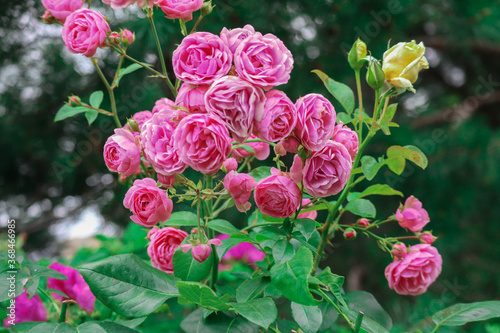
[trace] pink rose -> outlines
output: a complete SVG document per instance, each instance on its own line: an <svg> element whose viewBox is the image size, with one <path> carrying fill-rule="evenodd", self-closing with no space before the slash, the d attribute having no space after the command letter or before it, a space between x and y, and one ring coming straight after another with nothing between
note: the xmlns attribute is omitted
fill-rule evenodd
<svg viewBox="0 0 500 333"><path fill-rule="evenodd" d="M221 264L218 269L231 269L230 263L236 261L244 261L253 266L255 262L261 261L265 258L265 254L257 248L251 243L247 242L243 242L229 249L221 260ZM229 235L222 234L215 237L218 239L223 240L229 238Z"/></svg>
<svg viewBox="0 0 500 333"><path fill-rule="evenodd" d="M71 299L77 302L81 308L90 313L94 310L95 297L82 276L77 270L69 266L68 266L55 262L48 266L48 267L68 277L68 280L61 280L50 278L48 278L48 288L61 291ZM55 299L64 300L63 296L53 293Z"/></svg>
<svg viewBox="0 0 500 333"><path fill-rule="evenodd" d="M136 179L133 185L126 193L123 203L126 208L130 209L133 214L131 217L132 221L139 225L146 227L153 227L159 222L165 222L170 218L173 206L172 200L168 198L167 194L156 186L156 181L150 178Z"/></svg>
<svg viewBox="0 0 500 333"><path fill-rule="evenodd" d="M228 172L235 171L238 169L238 165L236 159L234 158L228 158L223 164L223 171Z"/></svg>
<svg viewBox="0 0 500 333"><path fill-rule="evenodd" d="M70 14L65 21L62 32L62 36L67 49L72 53L79 54L83 54L84 56L91 57L95 55L97 48L106 46L105 45L107 34L111 32L109 25L101 13L88 9L80 9Z"/></svg>
<svg viewBox="0 0 500 333"><path fill-rule="evenodd" d="M244 144L253 148L256 154L248 152L241 148L238 148L232 151L232 156L239 162L244 158L251 156L255 156L259 160L266 160L270 153L270 148L268 143L262 142L250 142ZM248 139L257 139L257 137L252 134Z"/></svg>
<svg viewBox="0 0 500 333"><path fill-rule="evenodd" d="M290 169L290 176L292 180L298 184L302 183L303 175L303 171L304 163L302 159L299 155L294 155L294 158L292 166Z"/></svg>
<svg viewBox="0 0 500 333"><path fill-rule="evenodd" d="M221 31L220 36L223 42L229 47L230 51L234 54L237 48L246 38L255 34L255 29L250 25L246 25L242 28L237 28L228 30L225 26Z"/></svg>
<svg viewBox="0 0 500 333"><path fill-rule="evenodd" d="M137 1L133 0L102 0L105 4L109 5L114 9L125 8L129 6L134 4Z"/></svg>
<svg viewBox="0 0 500 333"><path fill-rule="evenodd" d="M4 326L7 327L17 323L34 321L38 321L42 322L47 321L47 311L43 304L42 300L39 296L35 294L31 300L28 298L26 290L24 292L15 298L15 304L14 308L15 314L13 317L8 316L4 321ZM7 309L8 313L6 314L9 315L11 310Z"/></svg>
<svg viewBox="0 0 500 333"><path fill-rule="evenodd" d="M173 272L173 264L172 260L174 253L176 250L188 235L187 233L181 230L169 227L167 227L159 230L151 235L151 241L148 247L147 252L151 259L152 266L167 273L172 274Z"/></svg>
<svg viewBox="0 0 500 333"><path fill-rule="evenodd" d="M300 146L300 141L294 136L290 136L285 139L281 141L280 141L282 145L286 152L292 153L296 153L298 150Z"/></svg>
<svg viewBox="0 0 500 333"><path fill-rule="evenodd" d="M291 180L290 178L279 175L272 175L259 181L254 191L254 198L257 206L262 213L277 218L282 218L290 216L298 209L302 195L300 190L296 183Z"/></svg>
<svg viewBox="0 0 500 333"><path fill-rule="evenodd" d="M332 137L334 130L336 119L336 114L333 105L323 96L319 94L310 94L298 99L296 103L296 107L298 114L298 119L295 132L299 138L303 146L309 150L313 151L317 151L323 148L328 140Z"/></svg>
<svg viewBox="0 0 500 333"><path fill-rule="evenodd" d="M239 77L253 84L268 90L274 87L287 83L290 78L290 74L293 68L294 59L291 53L279 38L271 34L263 35L259 33L255 33L242 41L235 51L234 62Z"/></svg>
<svg viewBox="0 0 500 333"><path fill-rule="evenodd" d="M341 144L333 141L328 141L323 149L312 153L310 157L306 159L303 171L303 182L305 190L313 197L327 197L338 193L343 190L350 176L352 169L352 160L350 155L346 148Z"/></svg>
<svg viewBox="0 0 500 333"><path fill-rule="evenodd" d="M362 227L366 227L370 226L370 221L365 218L362 218L357 221L357 225Z"/></svg>
<svg viewBox="0 0 500 333"><path fill-rule="evenodd" d="M181 160L179 152L174 146L174 142L173 135L175 122L171 119L176 119L176 111L170 107L154 114L152 118L144 124L141 130L141 144L144 149L144 156L147 161L151 163L154 169L157 173L169 176L182 173L186 169L187 165Z"/></svg>
<svg viewBox="0 0 500 333"><path fill-rule="evenodd" d="M121 128L116 128L114 134L109 137L104 145L103 154L106 165L110 171L120 173L123 178L126 178L140 171L141 153L133 134L128 130Z"/></svg>
<svg viewBox="0 0 500 333"><path fill-rule="evenodd" d="M226 75L230 71L232 62L232 55L229 49L218 36L207 32L196 32L184 38L179 46L173 53L173 67L176 77L186 83L194 85L209 85Z"/></svg>
<svg viewBox="0 0 500 333"><path fill-rule="evenodd" d="M271 142L276 142L286 138L291 133L295 126L297 121L297 112L295 106L285 93L277 90L271 90L265 94L266 99L264 107L261 112L256 112L255 117L255 125L254 132L256 135L264 140Z"/></svg>
<svg viewBox="0 0 500 333"><path fill-rule="evenodd" d="M398 244L393 245L391 252L395 259L402 259L406 256L408 252L407 250L408 250L406 245L402 243L398 243Z"/></svg>
<svg viewBox="0 0 500 333"><path fill-rule="evenodd" d="M301 218L308 218L314 220L316 219L318 214L317 211L312 211L308 212L301 213L296 217ZM304 209L311 201L312 200L305 198L307 199L302 199L302 209Z"/></svg>
<svg viewBox="0 0 500 333"><path fill-rule="evenodd" d="M422 203L418 199L413 196L411 196L405 200L405 205L399 208L396 212L396 218L401 227L408 229L414 232L418 232L422 230L428 222L430 222L429 216L426 210L422 208Z"/></svg>
<svg viewBox="0 0 500 333"><path fill-rule="evenodd" d="M200 9L203 4L203 0L161 0L157 2L158 6L162 9L168 19L184 19L184 21L192 20L192 13Z"/></svg>
<svg viewBox="0 0 500 333"><path fill-rule="evenodd" d="M333 135L332 140L344 145L349 152L353 160L354 160L357 153L359 144L358 137L357 133L341 122L335 126Z"/></svg>
<svg viewBox="0 0 500 333"><path fill-rule="evenodd" d="M438 237L433 236L431 232L423 232L420 236L419 238L422 243L430 244L434 243L437 238Z"/></svg>
<svg viewBox="0 0 500 333"><path fill-rule="evenodd" d="M262 90L245 81L237 77L227 76L216 81L207 92L205 96L205 104L208 111L216 115L222 119L234 139L240 143L244 141L251 135L253 128L254 116L257 114L262 114L264 110L265 96Z"/></svg>
<svg viewBox="0 0 500 333"><path fill-rule="evenodd" d="M396 258L385 270L385 275L391 289L395 290L398 294L405 295L420 295L427 291L427 288L434 282L441 272L442 266L442 259L437 250L437 249L428 244L419 244L410 247L409 252L401 259Z"/></svg>
<svg viewBox="0 0 500 333"><path fill-rule="evenodd" d="M210 87L209 85L194 86L184 83L181 87L176 98L176 104L184 107L191 113L208 113L205 105L205 95Z"/></svg>
<svg viewBox="0 0 500 333"><path fill-rule="evenodd" d="M205 261L210 255L212 250L211 245L215 245L216 246L221 245L221 240L217 238L213 239L209 239L207 243L201 244L199 243L194 245L189 243L180 246L182 250L183 253L187 253L191 248L192 251L192 255L195 260L201 263Z"/></svg>
<svg viewBox="0 0 500 333"><path fill-rule="evenodd" d="M235 201L237 209L241 212L245 212L250 209L251 205L248 201L251 195L251 192L255 187L257 183L252 177L247 174L242 173L236 174L233 170L224 177L224 185L225 189L229 192Z"/></svg>
<svg viewBox="0 0 500 333"><path fill-rule="evenodd" d="M137 121L139 130L142 130L142 126L150 119L151 119L153 115L151 111L149 111L145 110L147 111L142 111L135 113L131 118ZM127 124L126 123L125 128L130 131L131 129L129 125Z"/></svg>
<svg viewBox="0 0 500 333"><path fill-rule="evenodd" d="M52 16L62 23L64 23L67 17L72 13L78 10L78 9L82 8L83 4L83 0L42 0L43 6L49 11Z"/></svg>
<svg viewBox="0 0 500 333"><path fill-rule="evenodd" d="M175 102L165 97L160 99L155 102L155 106L153 107L152 112L154 114L162 110L166 109L171 110L175 110L175 108L177 105Z"/></svg>
<svg viewBox="0 0 500 333"><path fill-rule="evenodd" d="M157 176L158 180L164 187L169 188L173 187L173 186L175 182L175 175L168 176L158 173Z"/></svg>
<svg viewBox="0 0 500 333"><path fill-rule="evenodd" d="M174 146L179 152L181 160L186 164L195 170L207 174L215 174L221 167L224 162L229 156L231 152L232 143L227 130L222 121L217 116L206 114L193 114L184 118L174 132Z"/></svg>

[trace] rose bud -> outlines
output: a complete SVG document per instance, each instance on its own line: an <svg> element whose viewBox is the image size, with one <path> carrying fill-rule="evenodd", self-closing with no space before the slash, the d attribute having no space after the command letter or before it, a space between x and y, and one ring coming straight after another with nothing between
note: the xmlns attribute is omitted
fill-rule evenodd
<svg viewBox="0 0 500 333"><path fill-rule="evenodd" d="M140 132L139 126L139 122L135 119L133 118L129 118L128 120L127 118L127 122L126 126L130 131L135 132Z"/></svg>
<svg viewBox="0 0 500 333"><path fill-rule="evenodd" d="M48 24L52 24L58 22L56 18L47 10L44 14L40 17L44 23Z"/></svg>
<svg viewBox="0 0 500 333"><path fill-rule="evenodd" d="M370 225L370 221L364 218L362 218L358 220L357 223L358 226L367 227Z"/></svg>
<svg viewBox="0 0 500 333"><path fill-rule="evenodd" d="M376 61L370 61L366 75L366 80L368 84L371 88L375 90L380 89L383 85L385 81L385 75L380 64Z"/></svg>
<svg viewBox="0 0 500 333"><path fill-rule="evenodd" d="M360 70L366 60L365 58L367 54L367 47L365 43L361 40L358 38L354 43L349 53L348 54L348 61L352 69L356 70Z"/></svg>
<svg viewBox="0 0 500 333"><path fill-rule="evenodd" d="M408 229L414 232L418 232L422 230L426 224L430 221L429 216L426 210L422 208L422 203L418 199L413 196L411 196L405 201L405 205L399 208L396 212L396 218L401 227Z"/></svg>
<svg viewBox="0 0 500 333"><path fill-rule="evenodd" d="M203 4L200 11L202 16L206 16L210 14L213 10L212 2L211 0L204 3Z"/></svg>
<svg viewBox="0 0 500 333"><path fill-rule="evenodd" d="M129 30L127 29L125 29L121 31L121 36L122 42L125 47L127 47L135 41L135 33L133 33Z"/></svg>
<svg viewBox="0 0 500 333"><path fill-rule="evenodd" d="M197 261L201 263L205 261L210 256L211 252L211 245L213 245L217 246L222 244L220 239L215 238L210 240L207 243L203 244L198 243L193 245L194 244L185 244L180 246L183 253L187 253L191 248L191 251L193 258Z"/></svg>
<svg viewBox="0 0 500 333"><path fill-rule="evenodd" d="M122 42L120 33L116 32L111 32L109 36L108 37L109 42L113 45L118 45Z"/></svg>
<svg viewBox="0 0 500 333"><path fill-rule="evenodd" d="M222 166L222 170L227 173L227 172L236 171L238 167L238 164L235 158L229 158L225 160Z"/></svg>
<svg viewBox="0 0 500 333"><path fill-rule="evenodd" d="M356 238L357 234L356 231L352 228L346 228L343 235L346 240L348 240Z"/></svg>
<svg viewBox="0 0 500 333"><path fill-rule="evenodd" d="M69 97L69 99L68 103L71 107L75 107L80 106L82 105L80 97L72 95L72 96Z"/></svg>
<svg viewBox="0 0 500 333"><path fill-rule="evenodd" d="M431 244L438 238L434 236L433 236L431 232L425 232L420 235L420 240L422 243Z"/></svg>
<svg viewBox="0 0 500 333"><path fill-rule="evenodd" d="M392 249L391 252L393 255L395 259L400 259L404 258L407 254L407 248L405 244L401 243L397 244L395 244Z"/></svg>
<svg viewBox="0 0 500 333"><path fill-rule="evenodd" d="M279 155L280 156L284 156L288 153L287 152L283 145L282 141L281 141L277 143L274 148L275 154Z"/></svg>

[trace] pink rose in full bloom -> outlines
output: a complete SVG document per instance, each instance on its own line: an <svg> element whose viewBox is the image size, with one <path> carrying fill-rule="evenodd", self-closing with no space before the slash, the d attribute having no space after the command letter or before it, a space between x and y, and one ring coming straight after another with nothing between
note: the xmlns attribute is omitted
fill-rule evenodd
<svg viewBox="0 0 500 333"><path fill-rule="evenodd" d="M239 162L244 158L251 156L255 156L259 160L266 160L270 153L270 147L268 143L262 142L249 142L244 144L253 148L256 154L248 152L241 148L238 148L232 151L232 156ZM252 134L248 139L258 139L255 135Z"/></svg>
<svg viewBox="0 0 500 333"><path fill-rule="evenodd" d="M356 155L358 151L359 142L357 133L341 122L335 126L333 135L332 140L340 143L346 147L354 161Z"/></svg>
<svg viewBox="0 0 500 333"><path fill-rule="evenodd" d="M313 197L327 197L339 193L345 186L350 176L352 169L352 160L350 155L346 148L341 144L330 140L326 144L324 148L318 151L312 153L310 157L306 159L303 171L303 182L305 190Z"/></svg>
<svg viewBox="0 0 500 333"><path fill-rule="evenodd" d="M254 191L254 198L257 206L262 213L277 218L282 218L290 216L298 209L302 195L300 189L294 181L287 177L279 175L272 175L259 181Z"/></svg>
<svg viewBox="0 0 500 333"><path fill-rule="evenodd" d="M295 132L300 140L303 146L309 150L313 151L317 151L323 148L328 140L332 137L334 130L336 119L336 113L332 103L323 96L319 94L310 94L298 99L295 105L298 113L298 119Z"/></svg>
<svg viewBox="0 0 500 333"><path fill-rule="evenodd" d="M211 245L215 245L216 246L221 245L221 240L217 238L211 239L206 243L199 243L194 245L190 243L186 244L180 246L183 253L187 253L191 248L193 258L197 261L201 263L205 261L210 256L212 248Z"/></svg>
<svg viewBox="0 0 500 333"><path fill-rule="evenodd" d="M105 4L109 5L114 9L125 8L132 5L137 1L135 0L102 0Z"/></svg>
<svg viewBox="0 0 500 333"><path fill-rule="evenodd" d="M176 104L180 106L184 107L191 113L207 113L207 109L205 105L205 95L210 87L209 85L194 86L184 83L180 88L178 94L176 98Z"/></svg>
<svg viewBox="0 0 500 333"><path fill-rule="evenodd" d="M230 263L236 261L244 261L253 266L255 262L261 261L265 258L265 254L257 248L251 243L247 242L243 242L229 249L221 260L221 264L218 269L230 269ZM229 235L222 234L215 237L222 240L229 238Z"/></svg>
<svg viewBox="0 0 500 333"><path fill-rule="evenodd" d="M83 4L83 0L42 0L43 6L49 11L52 16L62 23L64 23L67 17L72 13L82 8Z"/></svg>
<svg viewBox="0 0 500 333"><path fill-rule="evenodd" d="M4 321L4 326L7 327L12 325L12 323L15 324L23 322L38 321L42 322L47 321L47 311L43 304L42 300L39 296L35 294L31 300L28 298L26 290L24 292L15 298L15 318L7 317ZM8 313L6 314L9 315L11 310L7 309Z"/></svg>
<svg viewBox="0 0 500 333"><path fill-rule="evenodd" d="M410 247L409 252L401 259L395 259L385 270L385 275L388 281L390 288L394 290L399 294L404 295L419 295L425 293L430 285L434 282L441 272L442 266L442 259L436 248L428 244L419 244Z"/></svg>
<svg viewBox="0 0 500 333"><path fill-rule="evenodd" d="M106 165L110 171L120 173L123 178L126 178L141 171L140 170L141 153L133 134L128 130L121 128L115 129L115 133L108 138L104 146L103 153Z"/></svg>
<svg viewBox="0 0 500 333"><path fill-rule="evenodd" d="M207 32L196 32L184 38L173 54L173 67L176 77L186 83L194 85L209 85L226 75L230 71L232 62L232 55L229 49L218 36Z"/></svg>
<svg viewBox="0 0 500 333"><path fill-rule="evenodd" d="M255 114L255 124L254 133L263 139L270 142L276 142L286 138L291 133L295 126L297 121L297 112L294 103L289 99L285 93L277 90L271 90L265 94L266 99L263 111L264 112Z"/></svg>
<svg viewBox="0 0 500 333"><path fill-rule="evenodd" d="M418 232L422 230L429 221L430 221L429 216L426 210L422 208L422 203L418 199L413 196L409 196L405 201L405 205L399 208L396 212L396 218L401 227L408 229L414 232Z"/></svg>
<svg viewBox="0 0 500 333"><path fill-rule="evenodd" d="M296 217L301 218L308 218L314 220L316 219L318 214L317 211L312 211L308 212L301 213ZM304 199L302 199L302 208L303 210L305 206L311 202L311 200L306 198Z"/></svg>
<svg viewBox="0 0 500 333"><path fill-rule="evenodd" d="M131 217L132 221L139 225L146 227L153 227L159 222L165 222L170 218L173 206L172 200L168 198L167 194L156 186L156 181L150 178L136 179L133 185L126 193L123 203L126 208L130 209L133 214Z"/></svg>
<svg viewBox="0 0 500 333"><path fill-rule="evenodd" d="M263 114L264 110L265 96L261 89L237 77L227 76L216 81L207 92L205 96L205 104L208 111L216 115L222 119L234 139L240 143L244 141L251 135L253 128L254 116L258 114Z"/></svg>
<svg viewBox="0 0 500 333"><path fill-rule="evenodd" d="M152 118L144 124L141 130L141 144L144 150L144 156L147 161L151 163L156 172L166 176L170 176L181 173L186 169L187 165L181 160L179 152L174 146L174 141L173 136L175 123L171 120L176 118L175 109L170 107L154 114Z"/></svg>
<svg viewBox="0 0 500 333"><path fill-rule="evenodd" d="M237 28L228 30L225 26L221 31L220 36L223 41L229 48L233 55L236 51L237 47L241 44L243 40L255 34L255 29L250 25L246 25L242 28Z"/></svg>
<svg viewBox="0 0 500 333"><path fill-rule="evenodd" d="M227 130L224 124L220 118L214 115L204 114L193 114L184 118L179 124L174 133L174 146L179 152L182 161L195 170L207 174L215 174L221 167L224 162L229 156L231 152L232 143Z"/></svg>
<svg viewBox="0 0 500 333"><path fill-rule="evenodd" d="M251 205L248 201L251 195L251 191L255 188L256 184L257 184L253 177L249 176L248 174L240 173L236 174L233 170L225 176L223 181L225 189L229 192L235 201L237 209L241 212L245 212L250 209Z"/></svg>
<svg viewBox="0 0 500 333"><path fill-rule="evenodd" d="M94 310L95 297L82 276L77 270L69 266L68 266L55 262L48 266L48 267L68 277L68 280L61 280L50 278L48 278L48 288L61 291L69 297L69 299L76 301L81 308L90 313ZM53 293L55 299L64 300L63 296Z"/></svg>
<svg viewBox="0 0 500 333"><path fill-rule="evenodd" d="M167 18L172 19L184 19L184 21L188 21L192 20L192 13L200 9L203 4L203 0L161 0L156 2L165 14Z"/></svg>
<svg viewBox="0 0 500 333"><path fill-rule="evenodd" d="M268 90L274 87L287 83L290 78L290 74L293 68L294 59L291 53L280 39L272 34L263 35L260 33L255 33L242 41L237 48L234 55L234 63L239 77L255 85Z"/></svg>
<svg viewBox="0 0 500 333"><path fill-rule="evenodd" d="M172 260L174 253L176 250L188 235L186 232L172 227L167 227L158 230L150 236L151 240L150 244L148 245L147 252L151 260L152 266L167 273L172 274L173 272L173 264Z"/></svg>
<svg viewBox="0 0 500 333"><path fill-rule="evenodd" d="M68 50L72 53L79 54L83 54L84 56L91 57L95 55L97 48L105 46L107 34L111 32L109 25L101 13L88 9L81 9L74 12L68 16L63 26L62 35L64 42Z"/></svg>

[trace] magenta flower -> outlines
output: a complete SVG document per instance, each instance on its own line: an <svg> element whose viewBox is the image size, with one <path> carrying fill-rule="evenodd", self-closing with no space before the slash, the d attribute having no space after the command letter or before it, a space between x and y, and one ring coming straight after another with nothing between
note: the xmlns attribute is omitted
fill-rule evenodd
<svg viewBox="0 0 500 333"><path fill-rule="evenodd" d="M139 147L132 133L122 128L116 128L114 134L108 138L104 146L103 154L106 165L110 171L120 173L123 178L126 178L141 171L140 168L141 155Z"/></svg>
<svg viewBox="0 0 500 333"><path fill-rule="evenodd" d="M25 322L38 321L42 322L47 321L47 311L43 304L42 300L38 295L34 295L32 299L30 300L27 295L27 291L25 291L15 298L15 305L12 310L7 307L7 313L8 317L4 321L4 326L7 327L18 323ZM11 306L11 302L10 304L7 306Z"/></svg>
<svg viewBox="0 0 500 333"><path fill-rule="evenodd" d="M346 148L351 155L353 162L358 151L359 142L357 133L341 122L335 126L333 135L332 140L340 143L346 147Z"/></svg>
<svg viewBox="0 0 500 333"><path fill-rule="evenodd" d="M208 90L211 87L207 85L196 86L192 86L184 83L180 88L178 94L176 98L176 104L180 106L184 107L191 113L207 113L207 109L205 105L205 95Z"/></svg>
<svg viewBox="0 0 500 333"><path fill-rule="evenodd" d="M42 5L49 11L52 16L62 23L64 23L67 17L72 13L76 11L81 8L82 8L83 4L83 0L42 0Z"/></svg>
<svg viewBox="0 0 500 333"><path fill-rule="evenodd" d="M282 218L290 216L298 209L302 195L300 189L294 181L287 177L279 175L272 175L259 181L254 191L254 198L257 206L262 213L277 218Z"/></svg>
<svg viewBox="0 0 500 333"><path fill-rule="evenodd" d="M254 267L255 267L254 263L263 260L266 254L257 248L251 243L247 242L243 242L229 249L221 260L221 264L218 269L231 269L231 263L240 261L246 262ZM229 235L222 234L215 237L222 240L229 238Z"/></svg>
<svg viewBox="0 0 500 333"><path fill-rule="evenodd" d="M50 278L48 278L48 288L58 290L64 293L70 299L76 301L81 308L90 313L94 310L95 297L80 273L74 268L55 262L48 266L50 268L68 277L68 280L61 280ZM62 296L54 293L54 298L61 300L66 299Z"/></svg>
<svg viewBox="0 0 500 333"><path fill-rule="evenodd" d="M79 9L68 16L63 26L62 35L64 42L67 48L71 53L82 54L87 57L93 57L99 47L104 47L107 35L111 31L109 26L103 15L101 13L88 9Z"/></svg>
<svg viewBox="0 0 500 333"><path fill-rule="evenodd" d="M232 55L229 49L218 36L207 32L196 32L184 38L179 46L173 53L173 67L176 77L186 83L194 85L209 85L226 75L230 71L232 62Z"/></svg>
<svg viewBox="0 0 500 333"><path fill-rule="evenodd" d="M437 250L437 249L428 244L419 244L410 247L409 252L401 259L396 258L385 270L385 275L388 281L390 288L394 290L399 294L404 295L419 295L425 293L430 285L435 281L441 272L442 266L442 259Z"/></svg>
<svg viewBox="0 0 500 333"><path fill-rule="evenodd" d="M151 259L152 266L167 273L172 274L173 272L173 263L172 261L174 253L176 250L188 235L187 233L181 230L169 227L160 229L149 235L151 241L147 248L147 252Z"/></svg>
<svg viewBox="0 0 500 333"><path fill-rule="evenodd" d="M111 6L111 8L116 9L125 8L132 5L137 1L135 0L102 0L103 2L104 3Z"/></svg>
<svg viewBox="0 0 500 333"><path fill-rule="evenodd" d="M172 200L168 198L167 194L156 186L156 181L150 178L136 179L133 185L126 193L123 203L126 208L130 209L133 214L130 219L137 224L146 227L153 227L159 222L165 222L170 218L173 206Z"/></svg>
<svg viewBox="0 0 500 333"><path fill-rule="evenodd" d="M234 59L236 70L240 78L262 88L268 90L280 85L287 83L290 78L290 74L293 68L294 59L291 53L280 39L271 34L262 35L259 32L251 35L240 43L235 52Z"/></svg>
<svg viewBox="0 0 500 333"><path fill-rule="evenodd" d="M312 151L318 151L324 147L333 134L336 120L336 114L333 105L323 96L319 94L310 94L298 99L295 105L298 113L298 118L295 132L304 147Z"/></svg>
<svg viewBox="0 0 500 333"><path fill-rule="evenodd" d="M345 186L350 176L352 169L352 162L350 154L342 144L332 141L328 141L323 149L312 153L310 157L306 159L303 171L303 180L304 188L312 197L327 197L339 193Z"/></svg>
<svg viewBox="0 0 500 333"><path fill-rule="evenodd" d="M192 20L192 13L200 9L203 4L203 0L158 0L160 1L155 1L165 14L167 18L172 19L184 19L184 21L188 21Z"/></svg>
<svg viewBox="0 0 500 333"><path fill-rule="evenodd" d="M254 132L256 135L264 140L271 142L276 142L286 138L291 133L295 126L297 121L297 111L293 102L289 99L285 93L277 90L271 90L265 94L266 99L263 111L264 112L255 114L255 125Z"/></svg>
<svg viewBox="0 0 500 333"><path fill-rule="evenodd" d="M228 30L225 26L221 31L220 36L222 40L228 47L234 56L234 54L238 46L242 43L242 41L251 36L255 34L255 29L250 25L246 25L242 28L237 28Z"/></svg>
<svg viewBox="0 0 500 333"><path fill-rule="evenodd" d="M408 229L414 232L418 232L422 230L428 222L430 222L429 216L426 210L422 208L422 203L418 199L413 196L411 196L405 200L405 205L400 207L396 212L396 218L401 227Z"/></svg>
<svg viewBox="0 0 500 333"><path fill-rule="evenodd" d="M250 209L251 205L248 201L250 199L251 193L257 184L253 177L243 173L236 174L235 171L230 171L224 178L224 188L228 191L235 201L237 209L241 212L245 212Z"/></svg>
<svg viewBox="0 0 500 333"><path fill-rule="evenodd" d="M207 92L205 96L205 104L208 111L216 115L222 119L233 138L240 143L246 140L251 135L253 128L254 116L258 114L263 114L264 110L265 96L262 90L245 81L237 77L227 76L216 81Z"/></svg>
<svg viewBox="0 0 500 333"><path fill-rule="evenodd" d="M179 152L181 160L186 164L195 170L207 174L215 174L221 167L224 162L230 155L232 143L225 125L219 117L207 114L193 114L184 118L174 132L174 146Z"/></svg>

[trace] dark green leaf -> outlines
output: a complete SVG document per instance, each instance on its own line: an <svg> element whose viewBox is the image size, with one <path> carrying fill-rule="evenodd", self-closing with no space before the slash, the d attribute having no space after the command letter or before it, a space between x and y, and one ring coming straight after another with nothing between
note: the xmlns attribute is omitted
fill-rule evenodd
<svg viewBox="0 0 500 333"><path fill-rule="evenodd" d="M272 250L273 257L276 264L280 264L293 258L295 251L293 245L289 242L283 239L282 239L278 241L277 241Z"/></svg>
<svg viewBox="0 0 500 333"><path fill-rule="evenodd" d="M151 313L157 309L168 299L179 295L175 285L178 279L146 264L140 258L133 254L124 254L107 258L96 262L83 265L78 269L90 287L94 295L105 305L119 314L129 317L143 317Z"/></svg>
<svg viewBox="0 0 500 333"><path fill-rule="evenodd" d="M482 301L484 302L464 303L456 304L436 313L432 317L433 321L438 325L443 326L460 326L470 322L485 320L500 317L500 301Z"/></svg>
<svg viewBox="0 0 500 333"><path fill-rule="evenodd" d="M227 311L230 307L226 304L227 300L220 298L207 286L203 284L196 282L189 282L179 281L176 285L179 291L179 294L187 300L191 302L215 311Z"/></svg>
<svg viewBox="0 0 500 333"><path fill-rule="evenodd" d="M209 228L223 234L227 234L229 235L236 234L240 233L240 230L233 226L229 221L221 219L214 219L216 220L209 221L207 225Z"/></svg>
<svg viewBox="0 0 500 333"><path fill-rule="evenodd" d="M69 278L65 275L59 272L47 267L31 263L30 264L26 264L25 266L29 271L31 276L34 277L48 277L61 280L66 280Z"/></svg>
<svg viewBox="0 0 500 333"><path fill-rule="evenodd" d="M238 303L243 303L248 301L254 298L258 295L268 286L270 282L268 278L257 277L246 281L237 288L236 293L236 299Z"/></svg>
<svg viewBox="0 0 500 333"><path fill-rule="evenodd" d="M96 91L92 93L90 97L90 105L96 108L99 108L103 100L104 95L102 91Z"/></svg>
<svg viewBox="0 0 500 333"><path fill-rule="evenodd" d="M374 205L369 200L365 199L354 199L354 200L348 203L344 209L344 210L349 211L356 215L363 217L367 217L374 218L376 215L376 209Z"/></svg>
<svg viewBox="0 0 500 333"><path fill-rule="evenodd" d="M354 94L350 87L342 83L336 81L328 77L326 74L319 70L313 70L312 72L316 74L324 83L324 84L327 89L333 96L343 107L349 115L354 111L355 103Z"/></svg>
<svg viewBox="0 0 500 333"><path fill-rule="evenodd" d="M344 297L347 301L349 308L359 311L363 312L367 316L385 328L390 331L392 327L392 319L378 302L373 295L365 291L355 291L347 293Z"/></svg>
<svg viewBox="0 0 500 333"><path fill-rule="evenodd" d="M359 194L356 198L360 198L365 197L371 195L383 195L387 196L396 195L403 197L403 193L399 191L392 189L389 185L385 184L377 184L369 187Z"/></svg>
<svg viewBox="0 0 500 333"><path fill-rule="evenodd" d="M195 260L192 255L191 250L184 254L179 247L175 252L173 257L173 261L174 275L184 281L200 281L207 277L211 270L212 264L211 256L206 260L202 263Z"/></svg>
<svg viewBox="0 0 500 333"><path fill-rule="evenodd" d="M287 298L297 303L305 305L317 305L319 302L314 299L310 292L308 287L307 278L312 270L313 258L311 251L304 247L300 247L295 255L292 259L281 264L274 265L271 270L271 280L273 285Z"/></svg>
<svg viewBox="0 0 500 333"><path fill-rule="evenodd" d="M295 226L304 237L307 241L308 241L316 230L316 222L313 220L306 218L301 218L294 220L294 222Z"/></svg>
<svg viewBox="0 0 500 333"><path fill-rule="evenodd" d="M234 318L227 315L222 312L214 313L211 314L204 320L202 313L204 309L200 308L189 314L182 322L180 327L187 333L254 333L258 333L259 327L249 322L240 316Z"/></svg>
<svg viewBox="0 0 500 333"><path fill-rule="evenodd" d="M115 82L116 86L118 86L120 81L123 77L124 76L133 72L141 68L143 68L144 67L136 63L133 64L125 68L120 69L120 70ZM142 63L145 65L149 67L151 67L151 65L146 63Z"/></svg>
<svg viewBox="0 0 500 333"><path fill-rule="evenodd" d="M322 312L318 306L307 306L293 302L292 301L291 306L293 318L305 333L316 333L320 327L322 323L323 319Z"/></svg>
<svg viewBox="0 0 500 333"><path fill-rule="evenodd" d="M35 295L39 285L40 279L40 277L34 277L36 278L31 278L27 280L25 286L24 284L24 289L25 287L29 299L33 299L31 298Z"/></svg>
<svg viewBox="0 0 500 333"><path fill-rule="evenodd" d="M132 328L127 327L114 322L106 321L94 321L92 322L87 322L82 324L77 327L79 333L138 333L138 331Z"/></svg>
<svg viewBox="0 0 500 333"><path fill-rule="evenodd" d="M253 299L244 303L231 303L231 306L241 315L251 322L262 327L266 329L277 319L277 310L276 306L274 302L271 298L266 298Z"/></svg>
<svg viewBox="0 0 500 333"><path fill-rule="evenodd" d="M161 224L163 226L198 226L198 216L195 214L191 212L187 211L183 211L179 212L176 212L171 214L171 216L169 220Z"/></svg>
<svg viewBox="0 0 500 333"><path fill-rule="evenodd" d="M76 328L66 323L52 323L44 322L34 326L26 332L29 333L42 333L40 332L47 333L76 333L78 332Z"/></svg>

